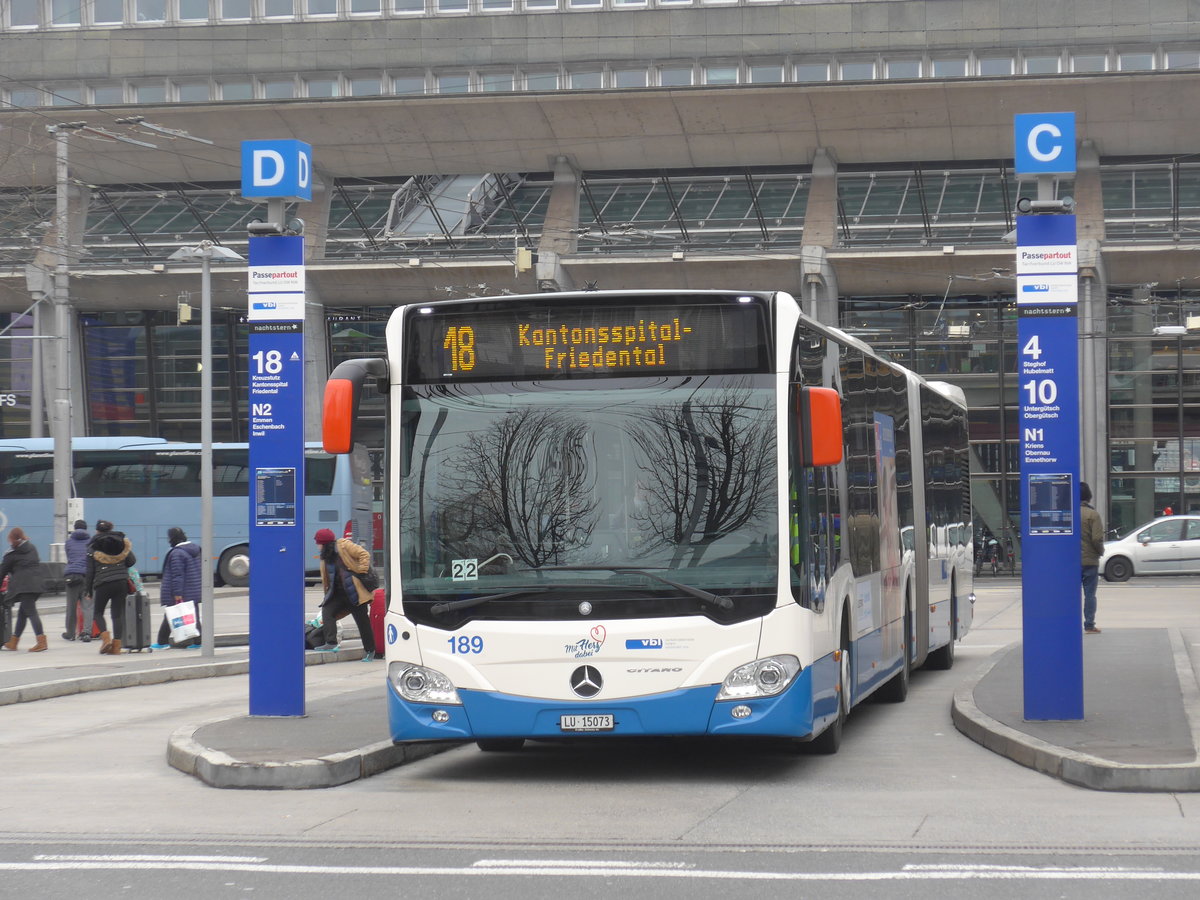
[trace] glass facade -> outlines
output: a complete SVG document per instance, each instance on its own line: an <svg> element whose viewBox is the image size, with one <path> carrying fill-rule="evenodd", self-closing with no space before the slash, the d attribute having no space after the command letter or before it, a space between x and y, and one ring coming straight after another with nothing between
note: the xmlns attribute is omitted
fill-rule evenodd
<svg viewBox="0 0 1200 900"><path fill-rule="evenodd" d="M86 433L93 435L150 435L191 442L200 440L200 323L178 323L175 312L141 311L81 315L79 320L86 396ZM243 315L221 310L213 310L213 438L217 441L247 441L246 425L248 330ZM392 308L329 309L325 320L329 369L345 359L385 353L384 329ZM2 437L29 437L28 388L24 386L33 370L27 341L0 341L0 366L0 377L12 377L22 402L12 414L4 408ZM383 446L383 396L371 390L363 401L361 420L371 446Z"/></svg>
<svg viewBox="0 0 1200 900"><path fill-rule="evenodd" d="M1104 380L1110 508L1102 511L1106 524L1125 531L1168 508L1188 511L1200 505L1200 294L1179 283L1174 290L1156 284L1110 285L1103 334L1107 364ZM840 298L840 325L926 377L953 382L965 391L970 408L970 453L977 542L994 538L1012 550L1008 568L1019 565L1019 479L1015 376L1017 327L1009 268L951 277L944 293ZM741 253L800 252L813 177L809 168L727 170L582 172L578 180L577 255L649 256L700 247ZM549 172L331 179L329 215L317 259L351 265L357 260L445 257L510 260L515 244L536 250L545 238L554 180ZM836 247L849 251L972 244L992 253L1013 225L1013 201L1032 187L1003 166L922 164L906 168L843 167L836 173ZM154 435L185 440L199 439L199 325L178 322L174 311L117 311L91 315L84 307L79 320L82 376L88 401L78 414L81 428L95 435ZM162 261L183 242L209 236L244 252L247 222L255 211L232 183L93 186L83 242L89 267L124 267ZM1128 247L1144 240L1161 244L1200 227L1200 163L1190 158L1100 161L1106 241ZM217 440L245 440L247 330L238 315L219 309L214 336L214 434ZM28 436L35 350L30 315L0 315L5 340L0 341L0 436ZM0 214L9 226L0 237L0 261L16 268L31 261L55 212L52 191L9 188L0 190ZM327 364L382 351L389 307L326 309ZM370 445L383 444L383 399L369 394L361 409ZM1074 195L1075 183L1058 178L1057 195ZM487 287L473 282L453 286L464 295Z"/></svg>
<svg viewBox="0 0 1200 900"><path fill-rule="evenodd" d="M995 539L1003 546L1002 572L1015 572L1020 563L1020 507L1015 359L1017 324L1012 297L998 287L997 293L843 299L839 325L929 379L949 381L964 389L969 405L969 443L976 545ZM1124 532L1170 509L1200 512L1200 332L1155 334L1163 321L1200 317L1200 296L1183 295L1135 302L1119 290L1109 297L1106 392L1110 501L1105 526ZM200 391L200 325L177 322L175 312L138 311L80 315L79 324L87 402L81 427L93 435L155 435L183 441L199 441ZM213 360L214 438L219 441L246 440L247 328L241 315L219 310L214 313ZM4 313L0 321L6 340L0 341L0 437L28 437L34 365L33 316ZM388 307L326 309L327 368L331 369L345 359L384 353ZM359 419L382 476L378 454L384 439L384 397L368 384Z"/></svg>
<svg viewBox="0 0 1200 900"><path fill-rule="evenodd" d="M1111 473L1111 526L1124 533L1171 508L1175 512L1200 512L1200 333L1185 331L1185 322L1200 315L1200 297L1179 294L1173 297L1152 295L1142 300L1123 300L1110 315L1110 332L1107 345L1108 365L1109 452ZM1173 329L1182 333L1163 334Z"/></svg>

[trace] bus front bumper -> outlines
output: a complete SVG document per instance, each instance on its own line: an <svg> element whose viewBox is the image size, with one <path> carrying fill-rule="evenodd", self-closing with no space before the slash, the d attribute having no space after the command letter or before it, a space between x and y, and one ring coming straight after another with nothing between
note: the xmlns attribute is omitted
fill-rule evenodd
<svg viewBox="0 0 1200 900"><path fill-rule="evenodd" d="M811 735L813 702L812 668L800 672L786 690L773 697L716 702L719 685L688 688L652 695L608 701L568 702L459 689L462 705L415 703L404 700L389 682L388 695L390 729L393 741L466 740L501 738L550 738L713 735L771 736L800 738ZM563 717L577 716L598 717L612 715L612 727L599 731L564 731Z"/></svg>

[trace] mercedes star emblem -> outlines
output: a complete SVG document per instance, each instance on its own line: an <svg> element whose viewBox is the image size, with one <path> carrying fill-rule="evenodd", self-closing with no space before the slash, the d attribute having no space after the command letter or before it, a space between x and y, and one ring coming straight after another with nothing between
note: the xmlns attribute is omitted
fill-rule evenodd
<svg viewBox="0 0 1200 900"><path fill-rule="evenodd" d="M584 665L574 670L570 677L570 684L574 692L581 697L588 698L596 696L601 690L603 683L602 675L594 666Z"/></svg>

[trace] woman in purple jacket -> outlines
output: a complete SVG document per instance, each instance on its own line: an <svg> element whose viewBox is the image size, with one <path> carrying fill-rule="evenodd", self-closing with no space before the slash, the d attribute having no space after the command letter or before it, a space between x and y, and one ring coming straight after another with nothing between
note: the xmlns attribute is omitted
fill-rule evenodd
<svg viewBox="0 0 1200 900"><path fill-rule="evenodd" d="M161 581L161 594L160 601L165 610L178 603L190 601L196 604L196 626L200 628L201 579L202 575L201 547L187 539L186 533L179 526L168 529L168 537L171 547L164 559ZM152 649L166 649L169 645L170 625L168 619L169 614L164 616L158 632L157 643L152 645ZM201 647L198 637L186 644L187 650Z"/></svg>

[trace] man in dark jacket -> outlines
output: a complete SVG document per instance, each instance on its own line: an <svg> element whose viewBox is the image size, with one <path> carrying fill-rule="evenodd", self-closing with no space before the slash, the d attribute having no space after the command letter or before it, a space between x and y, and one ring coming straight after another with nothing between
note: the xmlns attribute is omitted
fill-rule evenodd
<svg viewBox="0 0 1200 900"><path fill-rule="evenodd" d="M74 522L74 529L63 544L67 562L64 570L66 594L65 630L62 635L64 640L73 641L77 635L82 642L91 641L94 609L91 596L85 592L88 551L91 536L83 519ZM82 606L82 623L77 615Z"/></svg>
<svg viewBox="0 0 1200 900"><path fill-rule="evenodd" d="M1084 632L1090 634L1100 633L1100 629L1094 624L1097 604L1096 595L1099 575L1098 564L1104 552L1104 531L1100 515L1091 504L1092 493L1087 482L1080 482L1081 511L1080 522L1081 526L1082 582L1084 598Z"/></svg>
<svg viewBox="0 0 1200 900"><path fill-rule="evenodd" d="M93 598L95 606L95 620L100 626L101 654L120 655L122 639L125 629L125 600L130 567L136 565L136 558L132 551L131 543L123 533L114 530L111 521L99 520L96 525L96 533L89 545L90 550L86 576L86 590ZM107 630L104 614L105 608L112 601L113 634Z"/></svg>
<svg viewBox="0 0 1200 900"><path fill-rule="evenodd" d="M196 604L196 627L200 629L200 608L202 585L202 572L201 549L198 544L191 542L181 528L173 527L168 530L168 539L171 546L164 559L161 581L161 604L166 610L178 603L190 601ZM152 645L152 649L166 649L169 645L170 625L168 612L164 617L159 629L156 643ZM200 637L182 644L189 649L200 648Z"/></svg>

